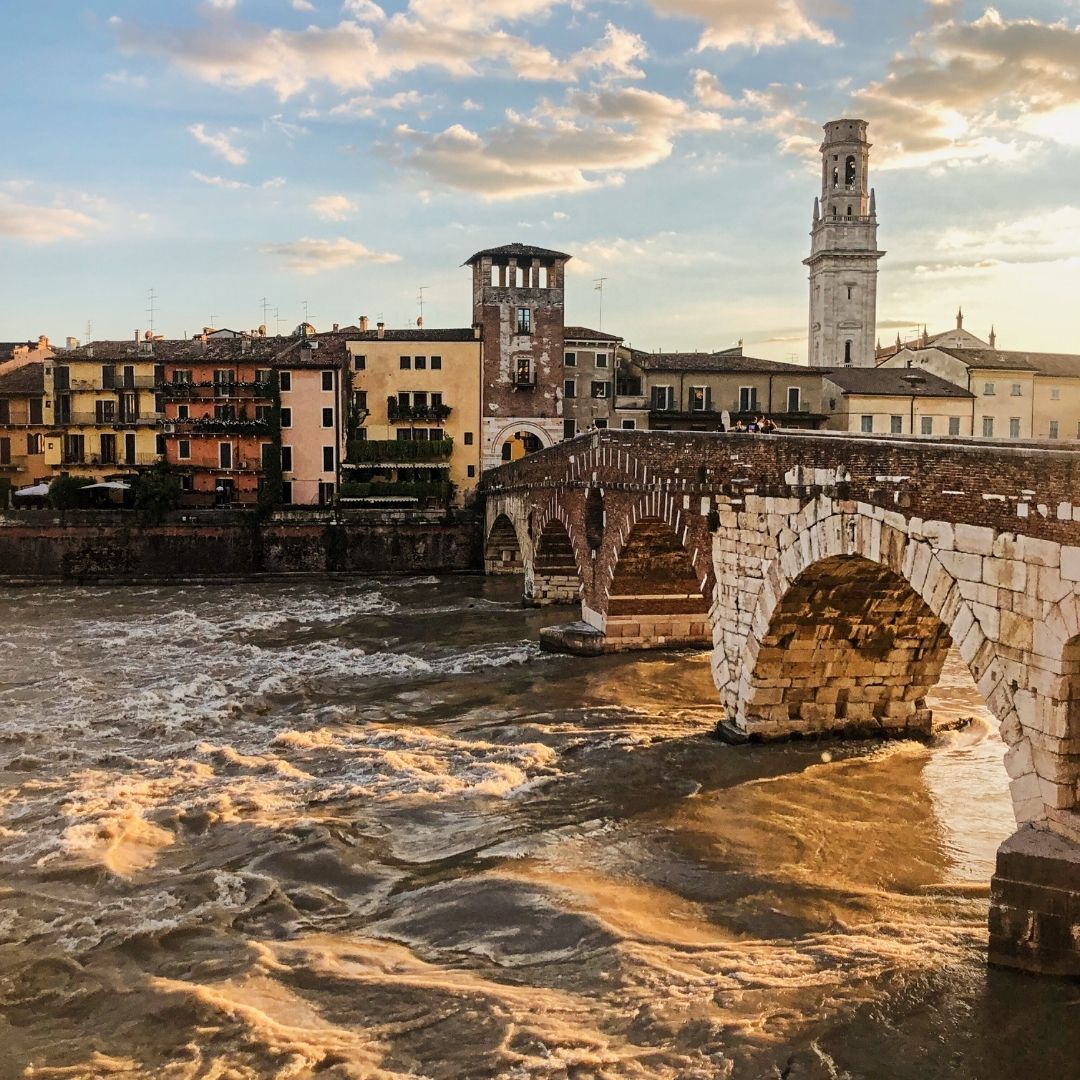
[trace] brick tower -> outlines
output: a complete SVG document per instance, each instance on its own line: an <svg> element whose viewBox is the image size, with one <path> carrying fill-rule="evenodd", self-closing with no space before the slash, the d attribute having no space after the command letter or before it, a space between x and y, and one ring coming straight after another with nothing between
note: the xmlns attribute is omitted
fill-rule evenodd
<svg viewBox="0 0 1080 1080"><path fill-rule="evenodd" d="M482 420L483 468L490 468L561 440L563 431L561 394L563 377L564 324L564 273L569 254L517 243L477 252L467 262L473 269L473 322L481 327L483 342Z"/></svg>
<svg viewBox="0 0 1080 1080"><path fill-rule="evenodd" d="M869 159L871 146L867 138L867 121L845 118L826 124L822 152L822 195L815 199L811 256L803 262L810 270L809 364L814 367L875 366L875 337L878 261L886 254L878 249L875 193L869 185Z"/></svg>

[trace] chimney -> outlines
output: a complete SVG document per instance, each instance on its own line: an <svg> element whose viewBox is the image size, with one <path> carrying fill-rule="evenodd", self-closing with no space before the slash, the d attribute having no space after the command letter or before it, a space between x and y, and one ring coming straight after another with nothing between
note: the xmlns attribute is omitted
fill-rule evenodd
<svg viewBox="0 0 1080 1080"><path fill-rule="evenodd" d="M362 315L359 319L359 328L361 332L367 332L369 325L369 320L367 315Z"/></svg>
<svg viewBox="0 0 1080 1080"><path fill-rule="evenodd" d="M47 335L39 335L38 342L39 347L44 349L49 347L49 339Z"/></svg>
<svg viewBox="0 0 1080 1080"><path fill-rule="evenodd" d="M134 331L134 340L137 347L140 340L140 332L137 327Z"/></svg>
<svg viewBox="0 0 1080 1080"><path fill-rule="evenodd" d="M333 333L334 332L338 332L339 330L339 324L336 322L332 324Z"/></svg>
<svg viewBox="0 0 1080 1080"><path fill-rule="evenodd" d="M203 326L202 331L203 335L211 335L214 331L214 327Z"/></svg>
<svg viewBox="0 0 1080 1080"><path fill-rule="evenodd" d="M379 340L383 340L385 336L385 323L381 321L377 323L377 336Z"/></svg>
<svg viewBox="0 0 1080 1080"><path fill-rule="evenodd" d="M474 323L472 329L473 327L473 332L474 340L480 340L482 327L480 323Z"/></svg>
<svg viewBox="0 0 1080 1080"><path fill-rule="evenodd" d="M69 335L66 340L66 349L73 349L78 348L79 344L78 339Z"/></svg>

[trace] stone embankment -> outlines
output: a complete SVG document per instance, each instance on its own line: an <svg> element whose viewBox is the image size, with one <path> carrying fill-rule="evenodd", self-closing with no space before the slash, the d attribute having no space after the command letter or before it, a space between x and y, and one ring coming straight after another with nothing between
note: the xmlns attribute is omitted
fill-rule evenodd
<svg viewBox="0 0 1080 1080"><path fill-rule="evenodd" d="M441 513L390 511L311 511L279 512L261 521L254 513L223 511L177 512L160 524L144 525L136 513L127 511L19 512L0 514L0 584L31 584L40 582L103 583L142 583L190 580L232 580L272 575L340 573L439 573L471 570L481 565L481 526L473 517L448 518Z"/></svg>

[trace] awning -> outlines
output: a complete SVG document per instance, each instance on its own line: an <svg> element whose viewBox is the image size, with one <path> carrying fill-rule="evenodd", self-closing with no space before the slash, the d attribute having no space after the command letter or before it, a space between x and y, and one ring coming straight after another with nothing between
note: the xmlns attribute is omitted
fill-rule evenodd
<svg viewBox="0 0 1080 1080"><path fill-rule="evenodd" d="M40 483L18 489L13 493L17 496L28 497L44 497L48 495L50 486L46 483Z"/></svg>
<svg viewBox="0 0 1080 1080"><path fill-rule="evenodd" d="M99 489L119 491L123 491L130 490L130 484L120 481L105 481L84 486L81 490L92 490Z"/></svg>

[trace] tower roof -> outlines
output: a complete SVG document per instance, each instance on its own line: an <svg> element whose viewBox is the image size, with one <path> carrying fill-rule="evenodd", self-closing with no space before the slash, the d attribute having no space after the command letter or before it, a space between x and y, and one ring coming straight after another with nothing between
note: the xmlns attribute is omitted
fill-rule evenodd
<svg viewBox="0 0 1080 1080"><path fill-rule="evenodd" d="M502 246L486 249L477 252L466 261L465 265L474 265L483 257L488 256L496 258L518 258L522 257L566 261L573 257L569 254L536 246L519 243L513 243Z"/></svg>

